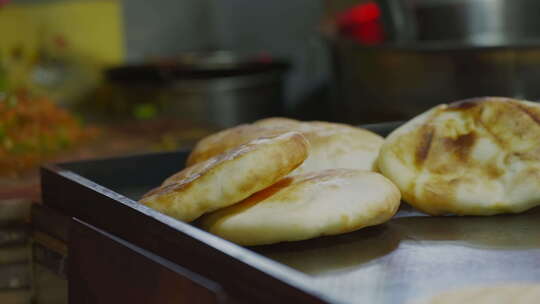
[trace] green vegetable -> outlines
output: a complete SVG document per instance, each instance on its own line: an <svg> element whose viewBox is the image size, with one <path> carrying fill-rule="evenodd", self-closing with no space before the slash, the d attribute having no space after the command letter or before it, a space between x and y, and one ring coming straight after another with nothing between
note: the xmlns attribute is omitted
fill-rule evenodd
<svg viewBox="0 0 540 304"><path fill-rule="evenodd" d="M138 104L134 107L133 112L133 116L138 119L150 119L156 116L158 111L157 110L156 106L152 104L145 103L143 104Z"/></svg>

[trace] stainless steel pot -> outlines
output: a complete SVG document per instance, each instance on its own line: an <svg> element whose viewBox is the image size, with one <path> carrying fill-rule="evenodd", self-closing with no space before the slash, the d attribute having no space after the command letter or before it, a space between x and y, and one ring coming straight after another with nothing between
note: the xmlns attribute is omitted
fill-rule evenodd
<svg viewBox="0 0 540 304"><path fill-rule="evenodd" d="M400 42L423 41L454 41L476 46L507 46L522 43L540 38L540 1L536 0L377 0L382 9L384 22L386 31L391 34L392 40Z"/></svg>
<svg viewBox="0 0 540 304"><path fill-rule="evenodd" d="M270 116L283 115L283 82L285 74L289 67L287 63L266 57L242 57L226 52L214 52L201 54L185 54L176 58L157 61L153 63L118 67L107 71L107 77L118 96L114 99L125 107L126 102L130 109L136 109L138 105L153 105L159 114L213 127L224 128ZM110 105L108 109L114 109L116 105Z"/></svg>
<svg viewBox="0 0 540 304"><path fill-rule="evenodd" d="M445 45L439 47L422 45L365 47L353 41L339 39L332 41L334 55L335 81L334 115L337 119L352 123L365 123L408 119L438 104L478 96L504 96L540 100L540 47L516 48L481 48L471 47L451 48Z"/></svg>
<svg viewBox="0 0 540 304"><path fill-rule="evenodd" d="M478 96L505 96L540 101L540 17L540 1L536 0L377 0L381 7L387 38L381 45L369 46L341 37L332 37L329 42L332 46L336 80L335 85L334 114L337 119L353 123L362 123L408 119L438 104Z"/></svg>
<svg viewBox="0 0 540 304"><path fill-rule="evenodd" d="M175 81L170 88L170 97L176 101L169 103L165 108L167 113L174 113L177 117L181 117L221 128L230 127L243 123L251 122L266 117L283 115L283 76L281 72L274 72L250 74L231 77L184 80Z"/></svg>

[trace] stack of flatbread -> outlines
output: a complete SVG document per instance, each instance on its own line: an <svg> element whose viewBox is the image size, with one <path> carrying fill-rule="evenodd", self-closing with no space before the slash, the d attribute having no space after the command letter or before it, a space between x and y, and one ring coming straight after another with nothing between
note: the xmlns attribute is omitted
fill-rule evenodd
<svg viewBox="0 0 540 304"><path fill-rule="evenodd" d="M270 118L224 130L201 140L192 151L187 162L187 168L164 181L162 185L144 196L140 202L183 221L196 221L201 227L224 238L243 245L256 245L299 240L348 232L387 221L396 213L402 196L407 203L429 214L486 215L521 212L540 204L540 104L507 98L487 97L466 100L447 105L439 105L404 124L384 139L369 131L343 124L323 122L304 122L283 118Z"/></svg>
<svg viewBox="0 0 540 304"><path fill-rule="evenodd" d="M384 141L381 137L369 131L347 125L323 122L304 122L283 118L270 118L219 132L201 140L193 150L188 159L186 168L165 180L162 185L146 194L139 202L183 221L197 221L198 225L219 236L242 245L257 245L309 239L320 236L344 233L385 222L395 214L400 202L400 193L393 183L374 170L379 150Z"/></svg>

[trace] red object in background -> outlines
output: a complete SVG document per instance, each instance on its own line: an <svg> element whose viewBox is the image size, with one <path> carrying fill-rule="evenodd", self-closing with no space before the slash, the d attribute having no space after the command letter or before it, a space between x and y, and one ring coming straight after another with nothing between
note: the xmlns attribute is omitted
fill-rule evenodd
<svg viewBox="0 0 540 304"><path fill-rule="evenodd" d="M10 2L10 0L0 0L0 7L1 7L6 4Z"/></svg>
<svg viewBox="0 0 540 304"><path fill-rule="evenodd" d="M360 42L364 44L371 45L375 45L384 42L384 34L382 24L377 21L372 22L368 22L364 23L359 26L354 28L350 33L353 38Z"/></svg>
<svg viewBox="0 0 540 304"><path fill-rule="evenodd" d="M272 57L269 53L265 52L262 52L257 56L256 61L257 61L261 63L271 63L273 62L273 58Z"/></svg>
<svg viewBox="0 0 540 304"><path fill-rule="evenodd" d="M366 2L368 3L361 4L353 7L349 9L343 13L338 18L338 23L341 25L354 25L368 22L376 20L380 18L381 14L379 7L375 2Z"/></svg>
<svg viewBox="0 0 540 304"><path fill-rule="evenodd" d="M338 16L337 21L340 33L344 35L352 38L364 44L371 44L369 45L380 43L384 41L384 33L381 21L380 22L381 12L377 3L371 1L366 3L360 4L351 8Z"/></svg>

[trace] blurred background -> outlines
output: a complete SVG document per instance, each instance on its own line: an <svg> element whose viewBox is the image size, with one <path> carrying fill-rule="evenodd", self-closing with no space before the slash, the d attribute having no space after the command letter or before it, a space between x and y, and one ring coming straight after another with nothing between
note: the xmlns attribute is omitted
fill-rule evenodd
<svg viewBox="0 0 540 304"><path fill-rule="evenodd" d="M307 120L324 120L360 124L408 119L437 104L478 96L508 96L537 101L540 97L540 0L330 0L258 1L216 0L0 0L0 303L27 303L32 295L36 303L60 303L66 299L61 257L52 257L41 251L30 255L27 251L30 242L27 220L31 204L39 201L38 168L41 163L180 149L193 145L198 139L217 130L271 116L284 116ZM28 267L30 259L41 260L50 267Z"/></svg>

